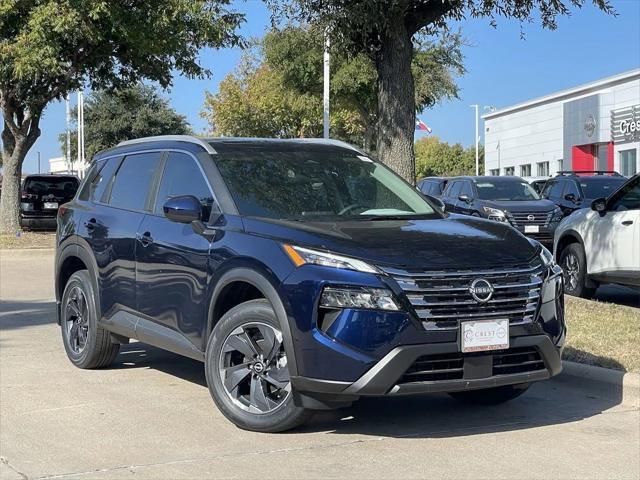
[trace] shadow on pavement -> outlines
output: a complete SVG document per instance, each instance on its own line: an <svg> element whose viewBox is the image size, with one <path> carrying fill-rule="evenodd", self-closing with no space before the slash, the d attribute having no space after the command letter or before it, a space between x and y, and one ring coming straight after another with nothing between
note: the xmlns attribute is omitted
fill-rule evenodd
<svg viewBox="0 0 640 480"><path fill-rule="evenodd" d="M429 438L450 437L519 430L536 427L574 422L600 414L622 402L622 385L609 385L605 388L597 382L561 375L553 379L535 384L522 397L501 405L488 407L472 406L460 403L445 394L399 397L375 398L363 398L350 407L335 411L318 412L309 423L287 434L318 432L337 434L359 434L375 436L401 438ZM203 364L141 343L135 343L122 346L121 353L111 369L142 368L152 368L207 388ZM212 401L211 408L216 408Z"/></svg>
<svg viewBox="0 0 640 480"><path fill-rule="evenodd" d="M3 301L0 304L0 330L18 329L28 327L56 323L56 305L55 301Z"/></svg>
<svg viewBox="0 0 640 480"><path fill-rule="evenodd" d="M640 308L640 290L635 290L631 288L617 285L603 285L598 288L592 298L595 300L633 307Z"/></svg>

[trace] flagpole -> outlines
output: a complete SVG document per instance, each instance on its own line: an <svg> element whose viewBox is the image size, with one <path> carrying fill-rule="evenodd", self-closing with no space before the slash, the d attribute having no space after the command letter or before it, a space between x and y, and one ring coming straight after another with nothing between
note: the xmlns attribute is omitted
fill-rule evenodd
<svg viewBox="0 0 640 480"><path fill-rule="evenodd" d="M329 30L327 26L324 35L323 71L323 136L325 139L329 139L329 109L330 105L329 101L330 91L330 55L329 51L330 45Z"/></svg>

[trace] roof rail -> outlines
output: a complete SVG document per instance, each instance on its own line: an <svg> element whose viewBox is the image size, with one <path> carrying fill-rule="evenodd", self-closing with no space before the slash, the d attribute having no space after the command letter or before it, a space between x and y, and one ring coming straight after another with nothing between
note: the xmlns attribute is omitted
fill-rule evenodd
<svg viewBox="0 0 640 480"><path fill-rule="evenodd" d="M558 174L559 175L575 176L579 174L585 174L589 173L597 176L606 175L618 176L621 177L622 175L616 171L600 170L571 170L569 171L559 171Z"/></svg>
<svg viewBox="0 0 640 480"><path fill-rule="evenodd" d="M217 153L213 147L208 143L197 137L190 135L161 135L157 136L144 137L120 142L117 146L124 146L150 142L165 141L175 141L186 142L196 144L202 147L210 154L215 154Z"/></svg>

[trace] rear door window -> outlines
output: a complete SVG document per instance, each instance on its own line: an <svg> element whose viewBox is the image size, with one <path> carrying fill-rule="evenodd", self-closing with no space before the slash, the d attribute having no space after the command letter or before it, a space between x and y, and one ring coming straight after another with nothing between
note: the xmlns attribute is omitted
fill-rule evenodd
<svg viewBox="0 0 640 480"><path fill-rule="evenodd" d="M134 211L144 211L147 207L147 203L151 186L153 182L161 156L161 152L153 152L149 153L127 155L117 171L109 197L108 203L112 206Z"/></svg>
<svg viewBox="0 0 640 480"><path fill-rule="evenodd" d="M163 208L164 203L169 199L177 196L190 195L196 197L202 204L204 208L203 221L208 221L214 201L213 195L201 170L192 157L186 154L178 152L169 152L159 189L155 206L154 213L158 215L164 215Z"/></svg>
<svg viewBox="0 0 640 480"><path fill-rule="evenodd" d="M114 174L121 161L121 157L116 158L110 158L98 164L99 172L95 175L90 184L86 194L86 198L93 202L107 202L108 187L111 183ZM82 195L82 199L84 199L85 192L83 190Z"/></svg>

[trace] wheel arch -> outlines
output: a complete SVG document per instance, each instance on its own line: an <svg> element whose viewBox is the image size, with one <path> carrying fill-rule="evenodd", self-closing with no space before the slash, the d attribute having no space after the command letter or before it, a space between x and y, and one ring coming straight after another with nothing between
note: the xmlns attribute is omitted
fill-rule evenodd
<svg viewBox="0 0 640 480"><path fill-rule="evenodd" d="M297 375L298 371L291 329L284 305L271 279L266 275L251 268L245 267L235 267L223 274L218 280L212 292L208 310L206 335L204 339L204 345L206 350L206 344L213 329L222 315L232 307L242 302L257 298L264 298L269 301L282 328L283 340L291 375ZM232 289L237 286L256 290L249 292L249 296L240 295L241 301L229 303L227 295L232 293ZM254 292L259 292L260 296L256 297ZM222 304L225 308L220 308Z"/></svg>
<svg viewBox="0 0 640 480"><path fill-rule="evenodd" d="M555 254L554 255L556 262L558 262L560 258L561 253L565 247L572 243L579 243L584 251L584 244L583 240L581 236L577 231L573 230L564 231L556 244Z"/></svg>
<svg viewBox="0 0 640 480"><path fill-rule="evenodd" d="M57 307L57 320L60 325L60 303L65 286L69 279L75 272L85 269L89 272L89 275L93 284L97 309L100 305L100 292L98 287L99 283L97 274L98 270L97 264L89 246L83 244L83 240L77 237L71 237L63 242L58 248L58 252L56 256L55 283L55 292ZM98 311L98 318L101 316Z"/></svg>

